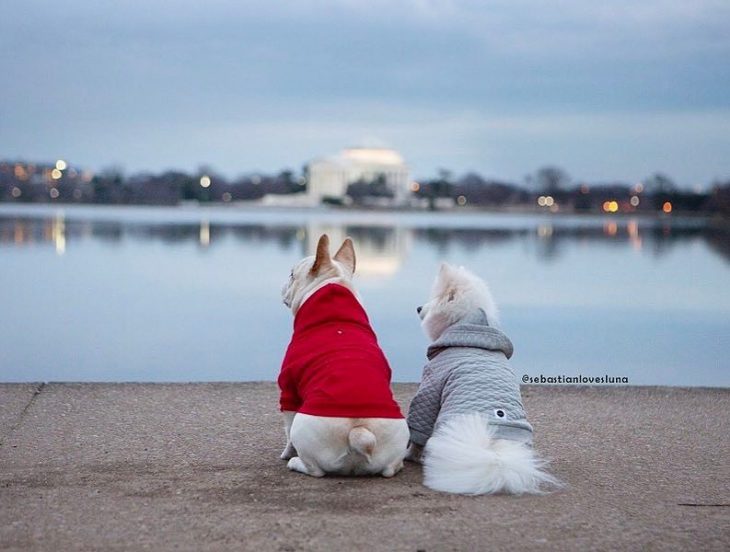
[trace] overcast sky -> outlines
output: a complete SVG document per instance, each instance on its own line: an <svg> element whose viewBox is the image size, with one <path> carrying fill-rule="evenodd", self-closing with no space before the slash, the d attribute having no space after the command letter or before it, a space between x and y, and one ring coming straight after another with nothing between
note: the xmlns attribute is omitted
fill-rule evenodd
<svg viewBox="0 0 730 552"><path fill-rule="evenodd" d="M3 0L0 4L0 158L50 160L62 157L77 165L95 169L117 163L129 172L173 168L192 170L204 163L230 176L256 170L298 169L311 158L329 155L351 145L385 145L399 149L417 177L428 177L440 167L518 181L544 164L562 165L575 180L636 180L662 170L684 185L706 184L715 178L730 178L730 4L727 0L567 1L562 2L385 0L215 1Z"/></svg>

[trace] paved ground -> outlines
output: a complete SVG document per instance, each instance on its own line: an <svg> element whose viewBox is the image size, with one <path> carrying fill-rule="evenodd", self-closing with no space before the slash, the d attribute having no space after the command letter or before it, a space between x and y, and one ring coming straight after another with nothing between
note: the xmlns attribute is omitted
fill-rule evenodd
<svg viewBox="0 0 730 552"><path fill-rule="evenodd" d="M536 430L536 447L553 459L552 471L569 484L568 489L542 497L464 497L435 493L422 486L420 468L411 464L394 479L312 478L288 472L278 455L283 445L275 386L269 383L166 385L144 384L88 384L0 385L0 548L23 550L127 549L240 550L346 550L657 549L729 550L730 546L730 390L657 388L524 387L526 406ZM415 391L415 385L396 385L397 397L405 405Z"/></svg>

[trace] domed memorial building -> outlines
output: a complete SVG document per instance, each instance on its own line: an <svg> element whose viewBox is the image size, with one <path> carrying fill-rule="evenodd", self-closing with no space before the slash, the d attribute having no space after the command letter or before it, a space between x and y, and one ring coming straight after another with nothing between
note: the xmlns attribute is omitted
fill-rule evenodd
<svg viewBox="0 0 730 552"><path fill-rule="evenodd" d="M308 195L313 202L329 201L343 201L349 190L351 195L373 196L392 203L404 203L409 195L409 171L401 155L393 149L382 148L358 147L345 149L338 156L314 160L307 165Z"/></svg>

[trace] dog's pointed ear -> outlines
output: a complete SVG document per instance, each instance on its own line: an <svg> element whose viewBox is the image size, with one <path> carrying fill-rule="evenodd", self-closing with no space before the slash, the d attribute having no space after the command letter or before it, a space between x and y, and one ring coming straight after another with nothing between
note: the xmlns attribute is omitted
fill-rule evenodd
<svg viewBox="0 0 730 552"><path fill-rule="evenodd" d="M322 234L319 239L315 256L315 260L310 272L313 274L317 274L323 266L331 262L329 251L329 239L327 234Z"/></svg>
<svg viewBox="0 0 730 552"><path fill-rule="evenodd" d="M356 259L354 245L351 238L347 237L344 241L339 249L334 256L334 260L342 263L349 269L351 274L354 274L356 266Z"/></svg>
<svg viewBox="0 0 730 552"><path fill-rule="evenodd" d="M451 273L452 269L451 265L445 262L440 263L439 273L439 277L442 278L446 277Z"/></svg>

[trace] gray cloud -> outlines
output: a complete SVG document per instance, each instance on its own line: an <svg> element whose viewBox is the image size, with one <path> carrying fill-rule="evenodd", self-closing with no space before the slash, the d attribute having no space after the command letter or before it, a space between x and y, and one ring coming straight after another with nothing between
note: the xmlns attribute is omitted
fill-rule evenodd
<svg viewBox="0 0 730 552"><path fill-rule="evenodd" d="M0 75L0 150L3 155L48 158L63 155L93 168L116 161L129 169L192 168L205 161L230 174L256 168L266 170L299 165L308 159L365 139L378 139L403 150L418 176L447 165L458 171L475 169L496 177L518 178L545 162L562 163L575 177L634 179L661 168L688 184L728 175L730 171L720 152L730 150L726 129L730 113L730 9L724 2L653 1L638 5L620 0L600 9L575 0L551 7L539 2L320 1L266 2L52 2L14 1L5 4L0 22Z"/></svg>

